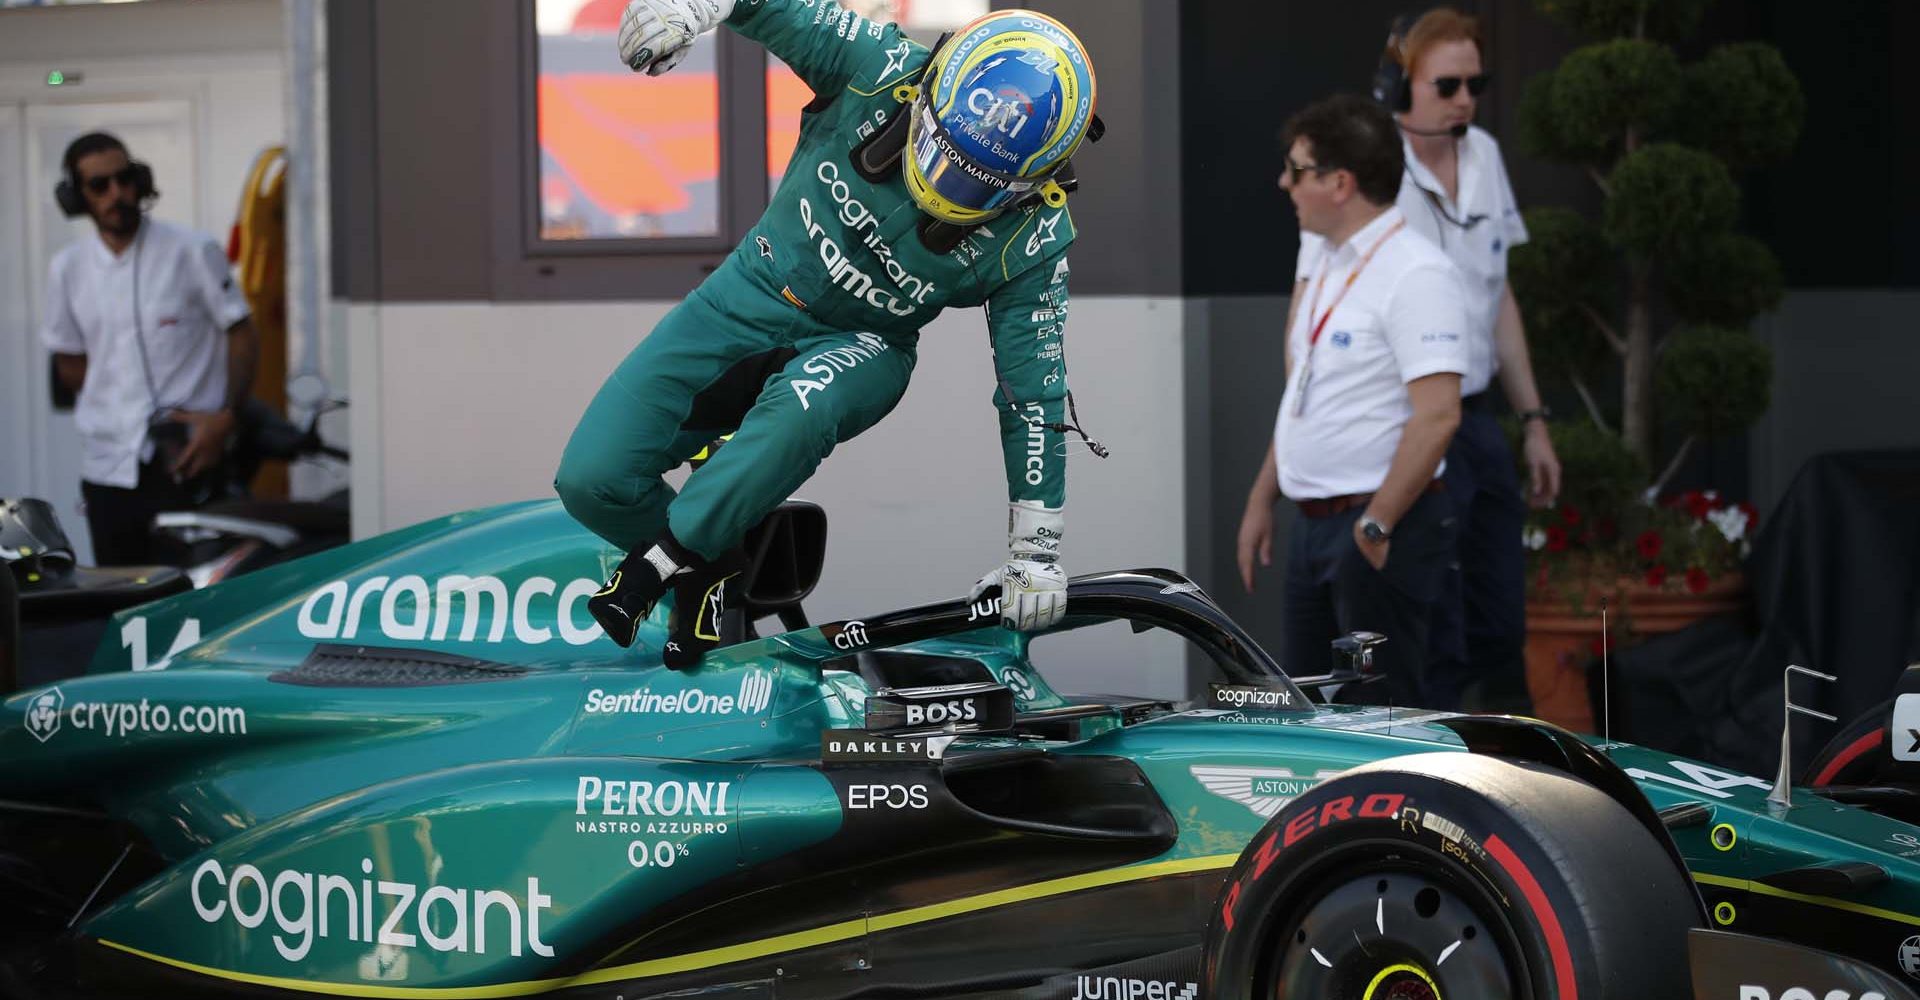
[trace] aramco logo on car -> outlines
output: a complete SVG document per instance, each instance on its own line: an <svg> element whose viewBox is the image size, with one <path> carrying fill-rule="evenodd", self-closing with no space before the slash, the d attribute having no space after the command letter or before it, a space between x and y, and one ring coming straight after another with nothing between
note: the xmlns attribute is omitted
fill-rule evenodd
<svg viewBox="0 0 1920 1000"><path fill-rule="evenodd" d="M558 638L571 645L587 645L605 634L578 606L603 586L596 579L578 578L562 586L552 578L537 576L523 580L511 591L499 577L451 574L431 580L419 575L374 576L351 585L345 580L333 580L308 595L298 612L297 627L303 637L319 640L355 640L363 627L374 628L386 639L406 641L443 641L454 635L462 642L504 643L510 627L515 642L537 646Z"/></svg>

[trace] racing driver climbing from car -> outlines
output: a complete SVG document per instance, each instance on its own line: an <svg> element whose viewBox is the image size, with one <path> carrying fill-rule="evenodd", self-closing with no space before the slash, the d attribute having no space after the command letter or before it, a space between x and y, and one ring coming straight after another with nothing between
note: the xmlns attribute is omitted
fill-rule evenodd
<svg viewBox="0 0 1920 1000"><path fill-rule="evenodd" d="M1008 557L972 587L969 600L1000 588L1003 624L1026 631L1050 627L1065 613L1067 577L1060 565L1067 430L1075 432L1062 347L1073 224L1065 203L1073 178L1068 162L1084 137L1098 138L1093 67L1073 32L1049 17L1021 9L987 14L928 50L891 25L876 24L827 0L632 0L624 10L618 38L621 58L631 69L657 75L673 69L702 34L724 23L785 61L817 95L803 112L800 143L767 211L717 271L666 316L615 370L588 406L564 451L554 486L572 517L628 554L588 608L610 637L626 647L661 596L674 595L664 662L687 669L716 643L724 582L744 569L743 535L808 478L835 446L874 425L900 401L916 361L918 331L947 306L986 307L1010 505ZM677 496L661 476L729 430L731 442L691 475Z"/></svg>

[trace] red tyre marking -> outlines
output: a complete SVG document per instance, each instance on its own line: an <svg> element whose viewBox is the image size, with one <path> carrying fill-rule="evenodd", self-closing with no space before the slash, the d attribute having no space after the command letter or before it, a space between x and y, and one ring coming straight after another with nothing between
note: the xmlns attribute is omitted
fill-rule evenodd
<svg viewBox="0 0 1920 1000"><path fill-rule="evenodd" d="M1840 771L1864 754L1878 747L1885 736L1885 730L1876 729L1858 738L1837 754L1812 780L1811 785L1816 787L1828 785Z"/></svg>
<svg viewBox="0 0 1920 1000"><path fill-rule="evenodd" d="M1569 949L1562 926L1539 884L1527 868L1498 835L1487 837L1484 845L1488 852L1516 884L1532 909L1545 936L1554 968L1560 1000L1578 1000L1577 987Z"/></svg>

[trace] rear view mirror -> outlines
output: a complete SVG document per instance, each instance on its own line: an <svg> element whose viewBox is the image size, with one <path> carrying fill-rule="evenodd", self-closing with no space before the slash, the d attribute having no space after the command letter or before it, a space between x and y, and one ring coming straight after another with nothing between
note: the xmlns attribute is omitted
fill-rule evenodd
<svg viewBox="0 0 1920 1000"><path fill-rule="evenodd" d="M797 606L817 585L823 567L826 548L827 519L823 508L809 502L789 499L748 532L744 543L750 566L743 575L742 590L745 601L762 616L775 613L786 606Z"/></svg>

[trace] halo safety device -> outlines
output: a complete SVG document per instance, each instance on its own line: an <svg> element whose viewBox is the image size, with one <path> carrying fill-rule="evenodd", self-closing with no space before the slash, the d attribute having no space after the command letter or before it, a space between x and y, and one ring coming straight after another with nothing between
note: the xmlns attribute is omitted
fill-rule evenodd
<svg viewBox="0 0 1920 1000"><path fill-rule="evenodd" d="M1096 82L1091 61L1074 33L1050 17L1024 9L989 13L938 47L918 85L898 87L896 94L908 102L903 175L909 194L923 212L942 223L976 225L1035 195L1054 207L1065 205L1067 192L1054 178L1095 127Z"/></svg>

